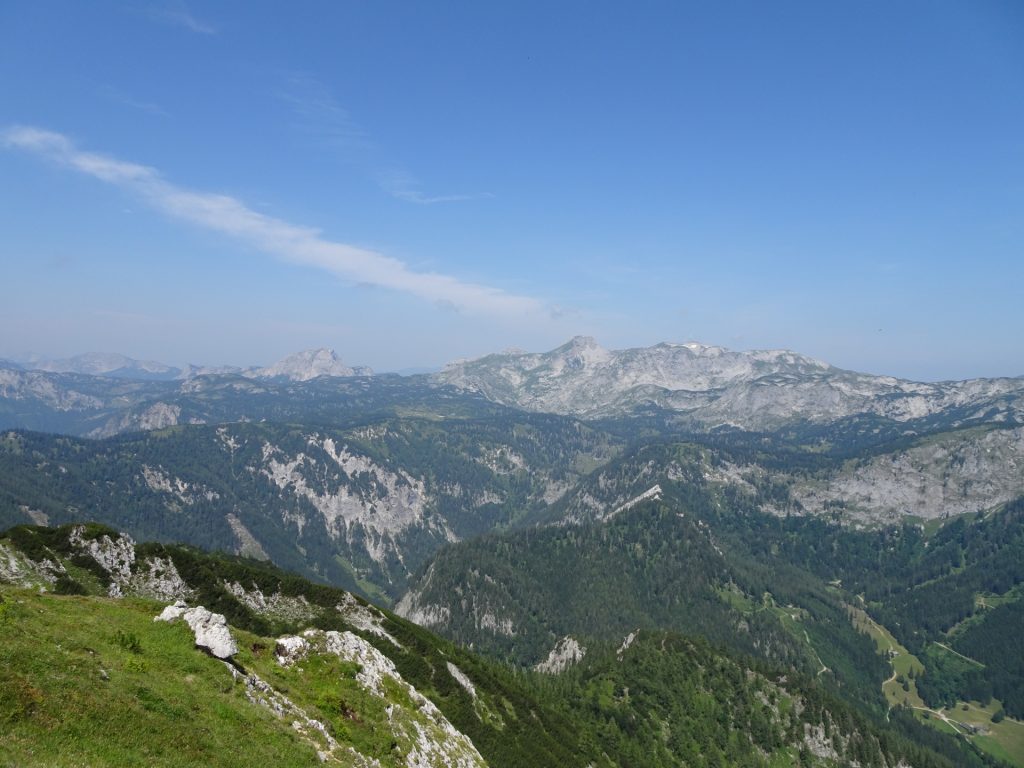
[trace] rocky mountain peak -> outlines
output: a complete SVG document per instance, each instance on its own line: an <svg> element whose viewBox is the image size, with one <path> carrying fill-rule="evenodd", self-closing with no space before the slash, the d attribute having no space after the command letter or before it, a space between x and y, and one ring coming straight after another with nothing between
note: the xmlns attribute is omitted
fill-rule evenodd
<svg viewBox="0 0 1024 768"><path fill-rule="evenodd" d="M550 355L556 360L556 367L560 368L562 363L568 370L585 368L607 362L611 357L611 353L599 345L593 337L585 336L576 336L567 343L553 351Z"/></svg>
<svg viewBox="0 0 1024 768"><path fill-rule="evenodd" d="M273 378L282 377L297 381L307 381L321 376L344 377L360 375L372 375L372 370L364 367L351 367L345 364L332 348L316 348L302 351L286 357L270 366L253 370L253 375L259 378Z"/></svg>

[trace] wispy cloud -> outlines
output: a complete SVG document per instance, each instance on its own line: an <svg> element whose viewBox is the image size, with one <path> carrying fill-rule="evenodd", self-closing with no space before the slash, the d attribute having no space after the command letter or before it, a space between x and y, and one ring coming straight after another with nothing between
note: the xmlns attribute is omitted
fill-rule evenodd
<svg viewBox="0 0 1024 768"><path fill-rule="evenodd" d="M433 195L427 195L422 191L420 182L412 175L401 169L392 170L378 174L377 181L380 187L394 197L404 201L423 205L484 199L494 197L491 193Z"/></svg>
<svg viewBox="0 0 1024 768"><path fill-rule="evenodd" d="M185 3L181 0L174 0L165 4L149 6L145 11L148 17L157 22L186 29L197 34L214 35L217 31L213 26L196 18L189 10Z"/></svg>
<svg viewBox="0 0 1024 768"><path fill-rule="evenodd" d="M353 119L348 110L344 109L320 81L306 74L290 73L282 78L279 86L275 91L276 97L287 106L291 116L291 129L328 148L339 153L345 161L376 163L379 150Z"/></svg>
<svg viewBox="0 0 1024 768"><path fill-rule="evenodd" d="M152 102L135 99L122 91L112 86L101 86L101 92L107 99L132 108L141 111L157 116L166 116L169 114L159 105Z"/></svg>
<svg viewBox="0 0 1024 768"><path fill-rule="evenodd" d="M323 83L310 75L291 73L276 94L289 108L293 116L293 128L334 151L346 162L363 167L382 190L398 200L423 205L468 201L495 197L490 193L429 194L424 192L420 181L404 167L388 158L387 154L355 121L348 110L341 106Z"/></svg>
<svg viewBox="0 0 1024 768"><path fill-rule="evenodd" d="M0 143L7 147L28 151L100 180L130 191L155 208L173 217L226 235L292 263L318 268L354 282L405 292L442 306L474 314L513 318L551 318L551 310L535 298L511 294L497 288L463 281L445 274L414 271L401 261L378 252L324 238L318 230L293 224L255 211L234 197L180 187L166 180L156 169L80 149L63 134L22 126L0 131Z"/></svg>

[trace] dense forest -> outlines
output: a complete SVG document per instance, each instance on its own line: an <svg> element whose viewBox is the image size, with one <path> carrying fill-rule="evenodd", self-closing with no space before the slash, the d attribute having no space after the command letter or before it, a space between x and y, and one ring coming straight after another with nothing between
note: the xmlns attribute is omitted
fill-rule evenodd
<svg viewBox="0 0 1024 768"><path fill-rule="evenodd" d="M872 614L914 653L924 658L928 672L917 684L927 703L937 706L960 699L986 701L994 696L1003 701L1006 711L1016 717L1024 717L1024 672L1020 652L1022 596L1019 586L1024 582L1024 497L991 514L980 514L955 519L928 536L920 525L910 523L886 529L858 531L815 518L748 515L720 518L723 534L761 562L781 561L801 567L825 580L839 583L852 596L862 596ZM935 646L940 641L978 663L968 663Z"/></svg>

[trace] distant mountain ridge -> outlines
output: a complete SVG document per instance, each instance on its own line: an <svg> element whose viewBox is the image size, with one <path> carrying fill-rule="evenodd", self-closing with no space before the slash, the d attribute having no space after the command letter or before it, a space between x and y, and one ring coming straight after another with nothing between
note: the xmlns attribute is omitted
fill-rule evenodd
<svg viewBox="0 0 1024 768"><path fill-rule="evenodd" d="M41 371L51 373L71 373L109 377L167 380L177 378L182 370L159 362L137 360L118 353L84 353L67 358L57 359L49 359L33 356L19 362L19 367L25 370Z"/></svg>
<svg viewBox="0 0 1024 768"><path fill-rule="evenodd" d="M54 373L65 373L139 380L185 380L196 376L233 374L255 379L271 379L280 378L296 381L307 381L321 376L342 377L373 375L373 370L367 367L346 365L332 348L315 348L294 353L266 367L254 366L244 368L233 366L196 366L190 364L180 368L155 361L134 359L118 353L84 353L67 358L51 359L33 356L21 361L0 361L21 370Z"/></svg>
<svg viewBox="0 0 1024 768"><path fill-rule="evenodd" d="M186 424L260 419L321 420L331 411L364 408L371 399L382 404L411 397L431 411L448 410L458 397L518 410L561 415L607 424L618 422L628 432L644 421L645 427L666 434L715 430L833 432L815 439L826 442L852 435L893 438L985 423L1024 424L1024 376L929 383L849 371L789 350L738 351L695 343L664 343L645 348L606 350L590 337L577 337L550 352L530 353L515 350L454 362L435 374L375 375L370 368L348 365L331 349L306 349L267 367L172 367L113 355L81 356L63 361L36 361L32 370L24 364L0 361L0 427L18 427L100 437L121 432Z"/></svg>
<svg viewBox="0 0 1024 768"><path fill-rule="evenodd" d="M681 416L696 427L728 426L754 430L772 429L793 422L825 423L858 414L869 414L901 422L924 418L952 408L988 412L984 418L997 420L1024 418L1024 378L973 379L965 381L924 383L848 371L788 350L735 351L696 343L679 344L663 343L651 347L607 351L589 337L578 337L547 353L508 352L451 364L433 378L439 382L479 393L496 402L515 407L592 419L619 417L647 409L658 409Z"/></svg>
<svg viewBox="0 0 1024 768"><path fill-rule="evenodd" d="M320 376L343 377L372 375L372 369L364 366L351 367L345 364L332 349L321 348L307 350L291 355L270 366L253 370L244 371L242 375L251 375L257 378L274 378L281 377L296 381L307 381Z"/></svg>

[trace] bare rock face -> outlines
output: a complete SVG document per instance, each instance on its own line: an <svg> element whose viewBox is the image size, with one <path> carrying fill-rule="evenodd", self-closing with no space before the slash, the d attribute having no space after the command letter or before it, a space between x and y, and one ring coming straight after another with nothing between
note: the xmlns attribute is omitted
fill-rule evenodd
<svg viewBox="0 0 1024 768"><path fill-rule="evenodd" d="M534 666L535 671L551 674L557 674L582 660L586 652L586 648L581 646L578 641L570 636L564 636L555 646L549 654L546 660Z"/></svg>
<svg viewBox="0 0 1024 768"><path fill-rule="evenodd" d="M109 597L123 597L123 586L131 579L133 567L135 563L135 541L129 536L123 533L115 538L105 535L95 539L85 539L85 526L77 526L71 531L69 542L91 556L108 574L110 578Z"/></svg>
<svg viewBox="0 0 1024 768"><path fill-rule="evenodd" d="M221 659L228 659L239 651L238 646L231 634L225 618L222 614L214 614L204 607L186 608L183 602L179 601L173 605L166 607L162 613L153 620L160 621L174 621L182 617L192 630L195 636L195 645L206 649L214 656Z"/></svg>

